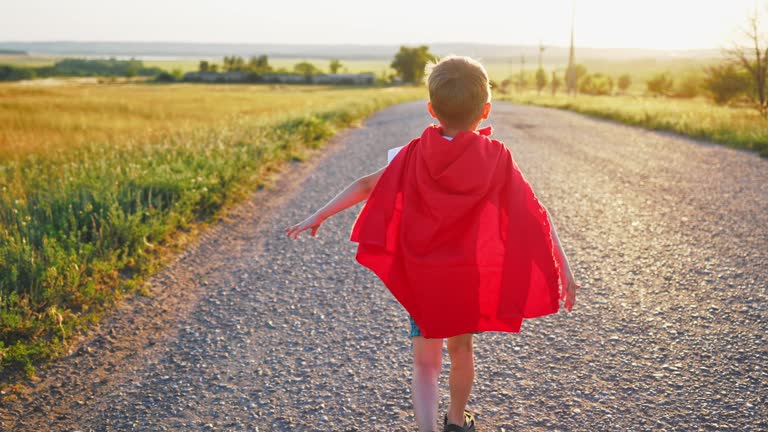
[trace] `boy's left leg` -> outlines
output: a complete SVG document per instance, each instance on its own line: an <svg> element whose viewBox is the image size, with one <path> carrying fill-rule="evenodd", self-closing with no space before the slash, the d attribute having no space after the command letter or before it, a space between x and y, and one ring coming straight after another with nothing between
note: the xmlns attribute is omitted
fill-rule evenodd
<svg viewBox="0 0 768 432"><path fill-rule="evenodd" d="M463 425L465 421L464 411L468 402L474 379L473 342L473 334L466 334L448 338L447 347L450 357L451 364L449 380L450 396L450 402L447 414L447 419L449 424Z"/></svg>

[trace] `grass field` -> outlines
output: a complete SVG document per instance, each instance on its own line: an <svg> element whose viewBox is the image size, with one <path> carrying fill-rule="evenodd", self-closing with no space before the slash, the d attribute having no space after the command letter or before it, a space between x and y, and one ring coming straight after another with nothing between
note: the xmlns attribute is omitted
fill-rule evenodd
<svg viewBox="0 0 768 432"><path fill-rule="evenodd" d="M562 94L553 97L549 94L543 93L539 96L534 92L497 97L502 100L570 110L593 116L658 130L678 133L695 138L721 143L737 148L742 148L756 151L768 158L768 120L763 119L755 109L744 107L730 107L718 106L705 99L677 99L636 96L596 96L580 95L572 97Z"/></svg>
<svg viewBox="0 0 768 432"><path fill-rule="evenodd" d="M7 64L17 66L34 67L49 66L53 65L58 58L50 56L36 56L12 54L0 54L0 64Z"/></svg>
<svg viewBox="0 0 768 432"><path fill-rule="evenodd" d="M32 375L34 362L61 355L75 334L107 312L120 297L136 291L142 279L151 272L201 224L205 224L225 206L243 197L266 180L281 162L291 158L303 158L306 150L320 146L336 131L389 104L425 97L423 88L386 89L228 85L68 84L53 86L0 84L0 365L8 371L23 370Z"/></svg>

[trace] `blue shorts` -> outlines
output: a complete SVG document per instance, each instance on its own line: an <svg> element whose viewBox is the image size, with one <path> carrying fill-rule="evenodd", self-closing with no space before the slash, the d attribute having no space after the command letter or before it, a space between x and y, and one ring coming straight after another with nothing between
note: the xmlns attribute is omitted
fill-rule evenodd
<svg viewBox="0 0 768 432"><path fill-rule="evenodd" d="M415 337L422 336L421 332L414 320L412 316L409 313L409 318L411 327L410 332L410 337Z"/></svg>
<svg viewBox="0 0 768 432"><path fill-rule="evenodd" d="M412 316L409 313L410 327L411 325L410 332L410 336L411 338L415 337L419 337L423 335L422 334L419 328L415 322ZM483 332L481 332L477 332L473 334L479 334Z"/></svg>

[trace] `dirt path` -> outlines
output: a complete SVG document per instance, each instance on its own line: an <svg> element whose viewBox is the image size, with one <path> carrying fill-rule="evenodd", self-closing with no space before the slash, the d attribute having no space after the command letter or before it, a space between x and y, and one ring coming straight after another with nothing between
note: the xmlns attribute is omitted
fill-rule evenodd
<svg viewBox="0 0 768 432"><path fill-rule="evenodd" d="M648 430L768 430L768 162L753 154L595 120L571 113L496 103L492 117L496 137L505 141L554 219L583 288L575 312L525 322L520 335L484 334L477 337L477 381L469 407L478 413L479 430L643 431ZM347 241L357 208L327 221L317 237L291 242L283 237L283 228L309 214L350 181L385 164L386 149L406 143L429 123L421 102L390 108L371 117L363 127L344 132L324 154L310 163L292 165L275 190L257 193L152 280L154 297L131 299L72 355L41 374L41 380L17 401L0 405L3 430L109 431L114 430L385 431L414 430L410 407L410 346L407 316L373 274L354 263L355 245Z"/></svg>

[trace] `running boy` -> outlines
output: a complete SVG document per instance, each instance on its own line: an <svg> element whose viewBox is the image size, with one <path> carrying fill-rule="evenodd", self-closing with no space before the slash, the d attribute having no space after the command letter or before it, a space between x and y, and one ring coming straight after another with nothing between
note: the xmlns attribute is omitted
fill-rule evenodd
<svg viewBox="0 0 768 432"><path fill-rule="evenodd" d="M375 272L411 316L411 334L413 342L413 400L415 417L420 431L433 431L436 422L438 402L438 377L441 367L443 338L447 338L451 364L449 380L450 403L443 421L443 431L475 431L474 417L466 408L474 378L473 333L488 331L519 332L523 319L557 313L562 299L569 312L573 307L577 286L551 220L515 164L508 149L500 142L490 138L491 128L476 129L491 111L489 78L483 66L470 58L450 56L431 66L428 81L429 96L428 111L441 125L430 125L421 136L399 150L388 166L357 180L303 222L286 229L287 235L294 238L307 229L313 237L326 218L367 199L352 229L351 240L359 243L357 261Z"/></svg>

